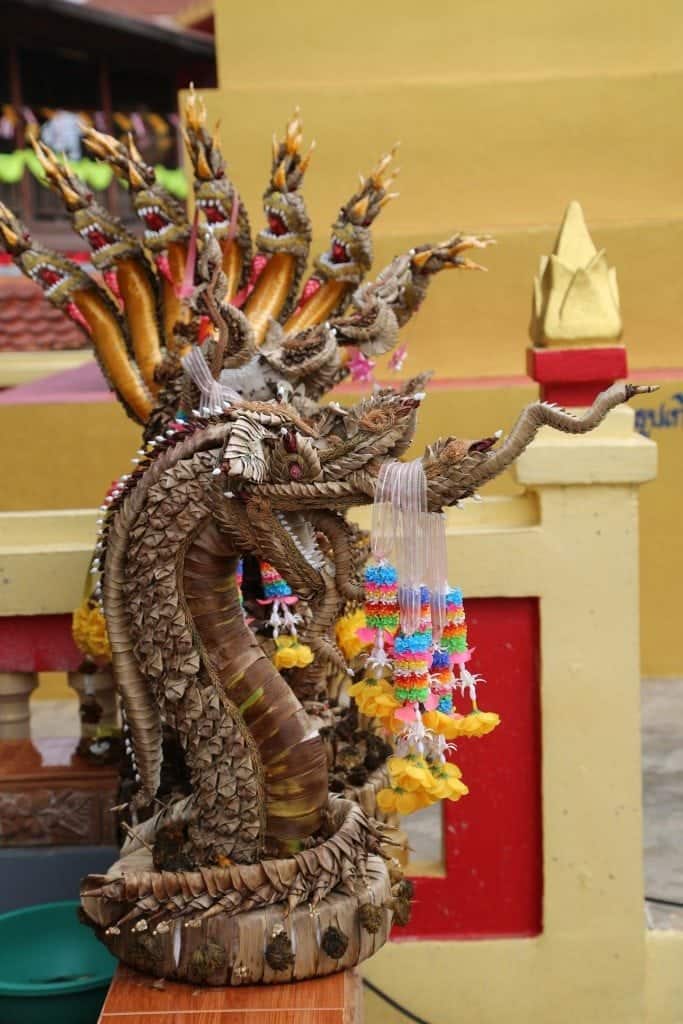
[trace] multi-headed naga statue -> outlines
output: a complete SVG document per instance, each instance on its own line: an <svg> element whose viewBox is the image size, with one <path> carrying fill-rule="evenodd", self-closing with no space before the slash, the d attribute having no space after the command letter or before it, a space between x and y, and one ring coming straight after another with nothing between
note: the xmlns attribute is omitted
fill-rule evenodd
<svg viewBox="0 0 683 1024"><path fill-rule="evenodd" d="M351 800L328 793L328 751L306 707L324 697L330 672L347 669L331 633L346 603L359 600L364 549L345 512L371 501L384 463L403 457L411 442L422 397L420 380L400 390L380 389L351 408L318 404L319 397L348 373L347 348L370 354L389 350L423 297L431 276L443 267L471 267L462 252L490 240L461 234L440 245L423 245L394 260L369 286L360 283L371 262L370 224L391 196L387 157L340 210L331 241L297 298L312 234L299 188L306 168L298 116L289 123L284 141L274 143L271 177L264 197L267 225L252 244L247 214L194 99L188 109L187 142L195 173L196 205L207 223L194 231L180 206L161 190L134 147L89 130L85 142L125 179L145 228L142 243L98 205L72 172L37 143L48 181L62 197L105 282L90 278L75 264L36 245L8 210L0 210L0 235L19 266L88 332L107 378L129 414L145 428L145 443L135 469L109 496L96 557L115 673L134 749L141 804L153 800L159 784L162 722L174 728L184 747L193 792L139 825L107 875L86 878L81 894L85 917L118 957L157 975L214 984L280 981L322 974L356 963L373 953L389 935L399 874L386 864L382 830ZM421 461L428 512L456 505L512 463L543 424L577 434L592 429L616 405L644 388L616 384L578 418L540 402L525 408L511 434L498 446L494 437L471 442L447 436L429 447ZM306 605L300 633L316 654L312 664L283 676L245 618L236 573L244 554L272 564ZM164 840L174 831L183 840L169 852Z"/></svg>

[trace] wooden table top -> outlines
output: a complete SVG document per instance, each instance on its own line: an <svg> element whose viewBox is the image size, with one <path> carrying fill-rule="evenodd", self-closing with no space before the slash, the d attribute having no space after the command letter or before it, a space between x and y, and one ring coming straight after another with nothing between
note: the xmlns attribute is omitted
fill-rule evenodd
<svg viewBox="0 0 683 1024"><path fill-rule="evenodd" d="M113 980L99 1019L99 1024L299 1024L361 1024L361 979L357 971L347 971L323 978L289 984L228 988L197 988L190 985L161 981L138 973L124 966L119 966Z"/></svg>
<svg viewBox="0 0 683 1024"><path fill-rule="evenodd" d="M118 767L114 765L100 766L74 754L79 737L46 738L0 741L0 781L10 781L14 783L24 781L61 780L98 780L118 777Z"/></svg>

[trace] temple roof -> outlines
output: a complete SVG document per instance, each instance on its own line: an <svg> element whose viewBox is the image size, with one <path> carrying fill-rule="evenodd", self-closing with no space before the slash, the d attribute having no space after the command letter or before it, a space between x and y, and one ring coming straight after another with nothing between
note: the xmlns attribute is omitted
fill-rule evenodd
<svg viewBox="0 0 683 1024"><path fill-rule="evenodd" d="M182 26L170 18L161 22L157 19L149 20L144 3L135 5L139 16L131 17L132 5L125 5L121 0L117 6L126 13L111 10L112 4L107 4L107 9L91 4L72 3L67 0L4 0L3 13L6 23L11 24L14 37L30 39L33 46L48 42L55 46L66 45L77 48L84 47L90 54L99 53L110 56L115 52L124 51L130 64L143 60L148 65L152 55L156 66L175 63L180 59L214 61L214 41L207 33L193 31Z"/></svg>
<svg viewBox="0 0 683 1024"><path fill-rule="evenodd" d="M49 303L38 285L16 273L0 273L0 352L22 352L56 350L70 350L88 348L89 344L83 332L66 315Z"/></svg>

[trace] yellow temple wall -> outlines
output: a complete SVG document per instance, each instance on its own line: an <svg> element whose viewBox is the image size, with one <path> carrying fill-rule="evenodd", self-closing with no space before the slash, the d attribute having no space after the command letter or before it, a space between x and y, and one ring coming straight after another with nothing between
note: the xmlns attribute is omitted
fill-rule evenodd
<svg viewBox="0 0 683 1024"><path fill-rule="evenodd" d="M138 429L112 401L87 406L63 404L0 406L0 435L13 441L0 449L0 479L5 482L0 494L0 511L96 508L113 480L128 469L139 443ZM683 476L680 471L683 421L680 426L650 431L659 448L659 471L657 479L641 487L640 545L641 563L641 671L646 676L680 676L683 672L683 650L680 643L679 613L683 575L683 544L680 538L680 510L683 499ZM538 389L531 382L527 385L488 387L471 385L452 388L435 386L422 407L414 448L416 453L437 436L449 433L469 437L487 436L497 429L509 430L522 406L536 398ZM683 392L683 382L665 382L655 398L639 400L635 405L657 411L661 402L665 409L678 406L673 396ZM509 472L485 488L485 494L512 494L520 491ZM351 403L360 394L345 390L340 400Z"/></svg>
<svg viewBox="0 0 683 1024"><path fill-rule="evenodd" d="M678 107L683 85L683 14L677 0L656 3L578 0L562 12L541 0L465 5L436 0L423 13L405 0L367 5L355 0L326 7L302 0L293 19L271 4L236 6L217 2L218 89L205 93L211 119L217 119L230 170L258 228L273 129L281 130L295 103L302 105L306 137L319 143L304 187L315 229L314 250L323 248L339 203L351 194L359 170L368 171L379 154L400 138L400 199L385 210L375 224L375 268L418 241L440 239L458 228L494 233L499 243L481 256L490 273L445 273L435 280L423 308L404 333L410 350L403 375L432 366L437 380L423 409L417 444L444 433L486 434L511 425L520 407L537 395L534 388L499 379L523 373L532 281L541 254L549 253L566 203L580 198L594 239L617 269L630 365L635 370L654 368L663 387L651 407L677 408L676 393L683 393L683 291L683 143ZM93 507L137 448L137 430L113 404L0 407L0 436L17 440L0 447L0 510ZM660 477L641 492L642 670L645 675L681 675L683 663L676 615L682 596L683 552L678 521L682 497L683 420L651 430L660 447ZM0 384L13 383L34 372L15 359ZM489 494L513 489L509 477L489 488ZM391 379L380 360L379 376Z"/></svg>
<svg viewBox="0 0 683 1024"><path fill-rule="evenodd" d="M256 222L270 158L270 139L297 103L302 107L306 136L319 144L304 186L319 248L340 204L353 191L358 171L368 171L379 154L400 139L400 200L389 205L375 224L377 266L419 240L439 240L459 228L494 233L500 244L484 256L490 275L443 275L407 336L416 343L413 364L433 366L439 378L521 373L520 348L529 314L531 282L540 254L549 252L565 205L579 198L595 238L618 270L627 340L632 368L683 365L679 328L683 306L680 281L683 258L683 133L676 127L683 80L683 14L676 0L656 3L580 0L561 10L540 0L462 4L436 0L423 10L406 0L368 5L357 0L331 6L302 0L290 22L272 5L217 5L218 90L206 94L210 116L221 120L220 134L232 173Z"/></svg>
<svg viewBox="0 0 683 1024"><path fill-rule="evenodd" d="M464 4L436 0L423 10L406 0L369 4L355 0L332 6L302 0L291 23L271 4L237 6L220 1L215 5L219 89L205 93L210 118L220 120L220 134L230 169L257 226L270 156L270 138L297 104L303 110L306 139L316 138L317 148L304 188L314 227L314 250L326 247L329 227L340 204L353 191L358 171L368 172L378 155L400 139L398 201L389 205L374 225L376 268L417 242L440 239L459 229L495 234L499 244L482 255L490 273L444 274L434 282L419 314L404 332L410 350L403 375L431 366L438 381L523 374L532 280L541 254L550 253L564 207L574 197L581 201L594 238L617 270L631 370L672 369L658 397L669 408L683 389L683 291L683 141L678 112L683 86L683 13L677 0L648 5L639 0L578 0L562 10L541 0ZM641 493L642 669L645 675L681 675L683 660L675 617L682 598L683 554L677 513L683 494L683 475L678 470L683 442L682 424L651 431L660 446L660 476ZM533 390L490 379L490 391L466 387L429 396L418 440L446 433L485 433L510 424Z"/></svg>

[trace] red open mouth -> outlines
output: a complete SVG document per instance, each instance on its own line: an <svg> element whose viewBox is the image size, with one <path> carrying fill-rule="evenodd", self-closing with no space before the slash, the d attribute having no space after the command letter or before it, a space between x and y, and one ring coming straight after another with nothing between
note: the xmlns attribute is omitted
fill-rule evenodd
<svg viewBox="0 0 683 1024"><path fill-rule="evenodd" d="M108 236L98 227L93 226L86 229L87 239L91 247L95 251L100 250L112 244L114 240Z"/></svg>
<svg viewBox="0 0 683 1024"><path fill-rule="evenodd" d="M157 233L167 227L170 223L169 219L162 214L158 208L147 208L142 214L145 225L151 231Z"/></svg>
<svg viewBox="0 0 683 1024"><path fill-rule="evenodd" d="M268 225L270 233L276 236L281 236L288 233L288 229L284 221L281 216L273 211L268 211Z"/></svg>
<svg viewBox="0 0 683 1024"><path fill-rule="evenodd" d="M346 246L336 240L332 243L331 252L331 262L336 263L342 263L349 262Z"/></svg>
<svg viewBox="0 0 683 1024"><path fill-rule="evenodd" d="M202 206L208 223L213 224L217 224L226 223L228 219L222 207L217 203L207 203Z"/></svg>
<svg viewBox="0 0 683 1024"><path fill-rule="evenodd" d="M43 288L48 295L65 280L66 274L60 271L48 264L41 264L35 271L32 276Z"/></svg>
<svg viewBox="0 0 683 1024"><path fill-rule="evenodd" d="M44 266L39 268L38 275L40 281L48 287L50 287L56 284L62 279L62 275L51 267Z"/></svg>

